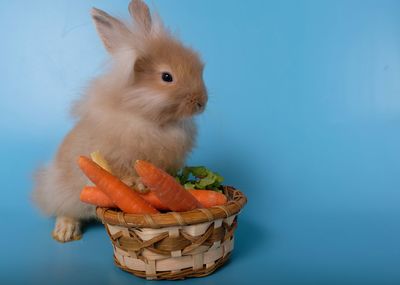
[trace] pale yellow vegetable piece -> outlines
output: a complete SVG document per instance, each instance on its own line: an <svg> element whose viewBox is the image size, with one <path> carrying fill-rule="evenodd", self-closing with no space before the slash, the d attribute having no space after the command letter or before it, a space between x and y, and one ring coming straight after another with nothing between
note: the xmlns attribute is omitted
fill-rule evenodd
<svg viewBox="0 0 400 285"><path fill-rule="evenodd" d="M105 170L112 174L111 168L106 160L100 152L101 151L95 151L90 154L92 160L101 167Z"/></svg>

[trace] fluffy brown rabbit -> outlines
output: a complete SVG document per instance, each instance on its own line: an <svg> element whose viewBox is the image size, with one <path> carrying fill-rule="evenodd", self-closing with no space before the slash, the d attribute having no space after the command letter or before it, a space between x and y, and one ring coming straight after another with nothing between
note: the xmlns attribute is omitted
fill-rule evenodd
<svg viewBox="0 0 400 285"><path fill-rule="evenodd" d="M63 242L79 239L81 235L81 221L95 217L95 208L79 201L80 190L89 183L77 166L76 160L79 155L88 155L95 150L99 150L106 158L117 176L141 187L133 168L133 162L138 159L147 160L168 171L174 171L183 166L186 157L194 145L196 134L196 127L192 117L204 110L207 100L207 92L202 78L203 64L196 52L186 47L170 34L157 17L152 16L147 5L140 0L133 0L129 5L129 11L134 20L132 25L128 25L100 10L93 8L92 16L99 35L112 59L111 67L105 74L92 81L86 93L74 106L73 113L77 120L75 127L67 134L51 164L38 171L33 197L44 214L57 217L52 235L57 240Z"/></svg>

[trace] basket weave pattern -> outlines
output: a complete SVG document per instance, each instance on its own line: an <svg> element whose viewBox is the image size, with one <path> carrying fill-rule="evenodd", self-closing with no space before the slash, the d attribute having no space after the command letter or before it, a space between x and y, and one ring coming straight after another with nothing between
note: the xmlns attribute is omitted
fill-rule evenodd
<svg viewBox="0 0 400 285"><path fill-rule="evenodd" d="M237 215L247 200L241 192L231 187L224 187L225 194L229 197L229 201L226 205L204 209L198 209L184 213L171 212L163 214L147 215L132 215L104 208L97 208L97 214L103 222L112 242L114 250L114 259L117 266L135 275L149 279L182 279L188 277L201 277L212 273L227 260L234 246L234 234L237 224Z"/></svg>

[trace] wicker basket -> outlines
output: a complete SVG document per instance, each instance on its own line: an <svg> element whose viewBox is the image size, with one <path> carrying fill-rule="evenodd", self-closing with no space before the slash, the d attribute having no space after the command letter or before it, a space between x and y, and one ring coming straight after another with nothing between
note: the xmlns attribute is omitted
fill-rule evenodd
<svg viewBox="0 0 400 285"><path fill-rule="evenodd" d="M222 206L218 206L206 209L198 209L186 212L170 212L162 214L144 215L125 214L122 212L107 208L97 208L97 215L102 221L111 239L114 250L114 261L118 267L135 275L149 279L183 279L189 277L199 277L208 275L224 264L233 249L234 239L233 235L237 224L237 216L247 200L244 194L232 187L224 186L224 192L228 197L228 203Z"/></svg>

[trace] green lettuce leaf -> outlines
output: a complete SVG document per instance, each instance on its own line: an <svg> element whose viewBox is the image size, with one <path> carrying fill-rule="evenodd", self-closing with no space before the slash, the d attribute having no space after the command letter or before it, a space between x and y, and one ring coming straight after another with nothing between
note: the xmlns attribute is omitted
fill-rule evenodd
<svg viewBox="0 0 400 285"><path fill-rule="evenodd" d="M224 180L222 176L217 173L213 172L207 168L203 166L196 166L192 167L185 167L179 171L175 178L187 189L206 189L211 190L220 191L221 184Z"/></svg>

